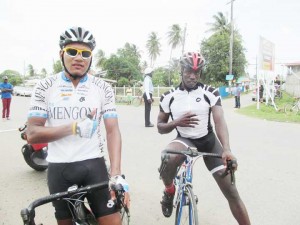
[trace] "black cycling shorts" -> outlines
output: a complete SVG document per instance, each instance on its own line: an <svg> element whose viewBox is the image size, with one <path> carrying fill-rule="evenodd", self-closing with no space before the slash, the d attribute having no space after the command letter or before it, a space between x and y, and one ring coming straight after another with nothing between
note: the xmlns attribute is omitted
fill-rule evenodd
<svg viewBox="0 0 300 225"><path fill-rule="evenodd" d="M98 158L81 161L77 162L67 163L49 163L48 170L48 186L50 194L66 191L71 186L75 184L79 186L84 186L98 183L109 180L108 175L107 169L103 156L102 158ZM115 213L118 210L114 207L108 209L107 204L110 199L110 193L107 187L106 189L93 191L92 193L87 194L87 199L94 214L96 218ZM56 201L52 203L55 208L55 216L57 220L60 220L72 218L72 216L70 212L66 201Z"/></svg>
<svg viewBox="0 0 300 225"><path fill-rule="evenodd" d="M186 146L187 147L195 147L199 150L197 151L203 152L214 153L222 155L223 151L222 147L219 141L216 137L214 133L215 132L211 132L205 136L198 139L191 139L180 137L178 137L171 142L179 142ZM218 158L206 157L204 159L205 164L207 168L212 174L226 167L223 165L222 159Z"/></svg>

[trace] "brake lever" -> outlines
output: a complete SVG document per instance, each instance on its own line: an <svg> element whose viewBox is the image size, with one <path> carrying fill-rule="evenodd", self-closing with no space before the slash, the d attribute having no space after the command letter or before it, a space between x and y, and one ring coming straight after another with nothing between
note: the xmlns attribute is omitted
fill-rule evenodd
<svg viewBox="0 0 300 225"><path fill-rule="evenodd" d="M225 171L222 176L223 177L227 176L230 172L231 179L231 183L232 185L235 184L235 176L234 172L233 165L235 161L231 160L227 160L227 166Z"/></svg>

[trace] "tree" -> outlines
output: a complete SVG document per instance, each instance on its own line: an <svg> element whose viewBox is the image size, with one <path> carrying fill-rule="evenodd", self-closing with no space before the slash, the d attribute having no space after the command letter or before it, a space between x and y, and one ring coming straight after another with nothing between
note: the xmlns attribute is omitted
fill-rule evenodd
<svg viewBox="0 0 300 225"><path fill-rule="evenodd" d="M123 84L127 82L130 84L132 84L136 81L141 79L142 77L140 65L141 63L141 57L138 49L135 44L125 43L124 47L119 49L118 49L116 54L112 54L108 59L106 59L103 65L103 69L107 71L107 73L106 77L117 81L117 85L121 85L121 83ZM122 83L118 81L122 78L127 78L126 79L122 79Z"/></svg>
<svg viewBox="0 0 300 225"><path fill-rule="evenodd" d="M99 49L95 56L96 60L96 65L94 65L98 68L102 68L106 59L105 54L105 52L103 50Z"/></svg>
<svg viewBox="0 0 300 225"><path fill-rule="evenodd" d="M128 43L125 43L124 48L118 49L117 51L117 55L127 60L132 64L138 68L140 67L141 54L140 53L136 45Z"/></svg>
<svg viewBox="0 0 300 225"><path fill-rule="evenodd" d="M59 73L60 72L64 69L63 68L62 64L60 60L57 60L55 63L53 60L53 74Z"/></svg>
<svg viewBox="0 0 300 225"><path fill-rule="evenodd" d="M7 70L3 71L0 75L1 77L6 76L21 76L21 75L18 71L12 70Z"/></svg>
<svg viewBox="0 0 300 225"><path fill-rule="evenodd" d="M171 26L171 30L167 33L168 39L168 43L171 47L170 58L171 61L172 55L172 50L177 48L182 42L182 32L181 28L178 24L174 24Z"/></svg>
<svg viewBox="0 0 300 225"><path fill-rule="evenodd" d="M168 33L168 42L171 47L170 55L170 59L169 63L171 63L172 55L172 51L174 48L175 50L177 46L182 43L182 31L179 25L178 24L174 24L171 26L171 30ZM169 87L171 84L171 70L169 72L168 83Z"/></svg>
<svg viewBox="0 0 300 225"><path fill-rule="evenodd" d="M225 84L226 80L225 79L227 74L229 74L229 47L230 39L231 27L226 17L219 11L218 14L213 16L215 20L214 24L210 22L211 28L207 31L214 32L208 39L204 39L201 44L201 51L203 55L206 60L206 66L202 77L207 83L216 82L220 82ZM234 74L236 79L240 76L245 75L245 67L247 62L246 60L244 47L242 45L242 37L239 33L238 30L234 30L233 47L233 53L232 74Z"/></svg>
<svg viewBox="0 0 300 225"><path fill-rule="evenodd" d="M230 25L227 18L222 12L218 12L216 16L215 14L213 17L215 21L212 23L208 23L209 27L210 26L212 27L206 32L211 32L216 33L220 32L221 33L230 33Z"/></svg>
<svg viewBox="0 0 300 225"><path fill-rule="evenodd" d="M20 85L23 81L21 77L21 74L18 72L14 70L7 70L3 71L0 75L0 80L2 81L4 76L8 76L9 80L9 81L13 86Z"/></svg>
<svg viewBox="0 0 300 225"><path fill-rule="evenodd" d="M229 71L229 44L230 34L226 32L220 33L222 32L217 32L207 39L202 41L201 46L201 51L206 61L206 66L204 71L204 75L202 77L207 83L216 82L220 82L224 84L226 82L225 78ZM233 60L233 74L235 75L235 79L245 74L245 67L247 62L245 56L244 49L242 45L242 38L237 32L234 37Z"/></svg>
<svg viewBox="0 0 300 225"><path fill-rule="evenodd" d="M28 72L30 77L34 76L35 75L35 71L32 65L30 63L27 68L28 68Z"/></svg>
<svg viewBox="0 0 300 225"><path fill-rule="evenodd" d="M146 47L147 48L150 59L150 66L154 67L153 66L153 65L155 61L160 54L161 48L160 50L161 45L159 41L159 39L156 33L155 32L151 32L148 37L149 39L147 40Z"/></svg>
<svg viewBox="0 0 300 225"><path fill-rule="evenodd" d="M47 76L47 72L45 68L44 67L41 71L41 73L42 77L46 77Z"/></svg>

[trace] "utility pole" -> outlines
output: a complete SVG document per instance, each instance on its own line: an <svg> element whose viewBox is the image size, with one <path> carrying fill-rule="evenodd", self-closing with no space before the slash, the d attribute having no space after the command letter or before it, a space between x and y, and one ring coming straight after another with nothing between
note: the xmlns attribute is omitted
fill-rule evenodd
<svg viewBox="0 0 300 225"><path fill-rule="evenodd" d="M231 27L230 43L229 59L229 74L232 75L232 70L233 54L233 32L234 28L233 23L233 2L236 0L231 0L231 21L230 19Z"/></svg>
<svg viewBox="0 0 300 225"><path fill-rule="evenodd" d="M23 86L25 86L25 82L26 72L26 64L24 59L23 66Z"/></svg>
<svg viewBox="0 0 300 225"><path fill-rule="evenodd" d="M185 49L184 51L185 45L186 33L186 29L187 25L185 24L183 35L182 42L182 54L183 56Z"/></svg>

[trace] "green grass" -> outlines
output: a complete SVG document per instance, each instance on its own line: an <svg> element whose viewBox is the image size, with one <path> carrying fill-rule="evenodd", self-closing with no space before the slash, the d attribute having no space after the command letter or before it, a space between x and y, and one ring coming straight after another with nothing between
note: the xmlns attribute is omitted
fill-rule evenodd
<svg viewBox="0 0 300 225"><path fill-rule="evenodd" d="M296 115L286 115L284 111L284 107L286 103L292 103L294 100L294 98L285 93L283 93L283 95L282 99L276 99L275 102L278 109L278 111L276 111L274 107L270 105L266 105L265 103L261 103L259 109L257 109L257 105L255 102L254 104L247 107L242 108L236 112L244 115L257 118L273 121L284 122L300 123L300 112Z"/></svg>

